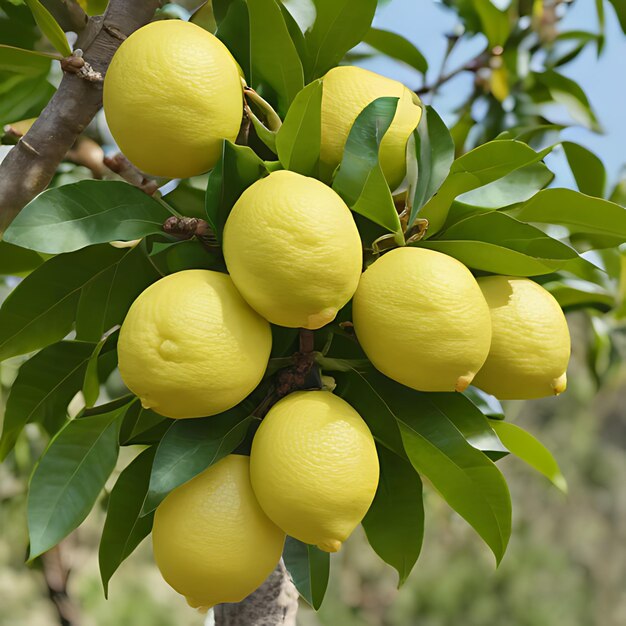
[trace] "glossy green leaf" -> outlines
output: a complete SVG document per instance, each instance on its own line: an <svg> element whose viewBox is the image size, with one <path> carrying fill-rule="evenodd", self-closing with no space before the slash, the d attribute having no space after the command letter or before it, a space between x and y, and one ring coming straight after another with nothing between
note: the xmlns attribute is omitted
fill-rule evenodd
<svg viewBox="0 0 626 626"><path fill-rule="evenodd" d="M507 211L508 214L526 222L531 222L543 224L556 224L565 226L573 233L582 233L596 235L604 235L626 241L626 208L609 201L589 196L569 189L559 188L550 188L540 192L520 207Z"/></svg>
<svg viewBox="0 0 626 626"><path fill-rule="evenodd" d="M39 77L44 76L49 72L52 59L57 58L56 56L41 52L0 44L0 72L10 72L25 76Z"/></svg>
<svg viewBox="0 0 626 626"><path fill-rule="evenodd" d="M49 346L33 356L21 366L16 379L11 388L7 401L4 415L2 436L0 440L0 461L4 459L15 443L24 426L30 422L41 422L48 417L57 418L61 424L65 419L67 406L74 396L81 388L87 365L94 350L94 345L90 343L70 341L64 341Z"/></svg>
<svg viewBox="0 0 626 626"><path fill-rule="evenodd" d="M542 160L550 149L537 153L525 143L512 140L494 140L476 148L456 159L451 166L449 174L441 186L438 193L423 207L419 216L429 220L428 237L433 236L443 227L447 219L450 208L454 200L460 195L488 184L505 176L516 170Z"/></svg>
<svg viewBox="0 0 626 626"><path fill-rule="evenodd" d="M145 450L134 459L119 476L111 492L107 509L107 515L103 530L99 548L99 567L106 597L108 597L108 585L111 578L120 565L152 530L153 515L143 516L139 515L147 493L152 465L156 450L153 446Z"/></svg>
<svg viewBox="0 0 626 626"><path fill-rule="evenodd" d="M288 111L283 124L276 135L276 143L277 153L282 165L287 169L308 176L316 176L318 167L321 142L321 110L323 86L322 81L318 80L308 85L297 95Z"/></svg>
<svg viewBox="0 0 626 626"><path fill-rule="evenodd" d="M28 499L28 522L30 542L30 560L53 547L79 525L91 510L116 464L118 453L118 422L124 408L114 412L70 421L52 441L35 469L30 483Z"/></svg>
<svg viewBox="0 0 626 626"><path fill-rule="evenodd" d="M352 370L348 372L334 371L333 376L336 382L337 386L334 392L348 402L359 414L367 424L377 442L400 456L405 456L403 443L395 417L379 393L376 387L365 374L356 370Z"/></svg>
<svg viewBox="0 0 626 626"><path fill-rule="evenodd" d="M306 42L302 30L298 22L292 14L286 4L284 0L280 0L280 8L289 33L302 63L302 64L306 63L308 53L307 55Z"/></svg>
<svg viewBox="0 0 626 626"><path fill-rule="evenodd" d="M602 161L592 152L586 148L578 144L570 142L563 142L562 145L571 170L580 191L585 194L602 198L604 196L604 192L606 181L606 172Z"/></svg>
<svg viewBox="0 0 626 626"><path fill-rule="evenodd" d="M122 421L120 429L119 441L121 446L134 445L138 444L145 445L152 442L153 435L160 433L163 436L173 423L171 419L162 416L149 409L144 409L136 398L132 397ZM156 440L160 440L160 435Z"/></svg>
<svg viewBox="0 0 626 626"><path fill-rule="evenodd" d="M33 251L13 245L5 241L0 241L0 275L14 275L32 271L43 263L43 259L40 255Z"/></svg>
<svg viewBox="0 0 626 626"><path fill-rule="evenodd" d="M226 140L223 145L222 158L210 174L206 194L206 207L207 219L220 241L226 220L234 204L244 190L267 173L264 163L248 146L238 146Z"/></svg>
<svg viewBox="0 0 626 626"><path fill-rule="evenodd" d="M155 242L152 246L149 261L161 274L165 275L189 269L219 269L223 264L219 248L208 248L196 238L190 240L167 243Z"/></svg>
<svg viewBox="0 0 626 626"><path fill-rule="evenodd" d="M469 397L463 394L455 393L437 393L429 397L430 403L448 418L453 425L458 429L468 443L473 447L484 452L492 452L506 454L508 451L492 428L491 423Z"/></svg>
<svg viewBox="0 0 626 626"><path fill-rule="evenodd" d="M39 0L25 0L32 13L37 24L43 33L48 39L59 53L64 57L70 56L72 52L66 37L63 31L49 11L43 6Z"/></svg>
<svg viewBox="0 0 626 626"><path fill-rule="evenodd" d="M218 26L215 34L227 47L241 68L247 80L251 81L250 21L248 7L245 0L235 0L227 2L213 2L213 7Z"/></svg>
<svg viewBox="0 0 626 626"><path fill-rule="evenodd" d="M431 106L425 106L422 113L422 117L418 126L414 132L416 163L417 161L416 181L412 183L410 193L413 197L411 213L409 219L409 227L413 224L421 208L432 198L448 175L454 159L454 143L449 131L441 118Z"/></svg>
<svg viewBox="0 0 626 626"><path fill-rule="evenodd" d="M428 67L428 63L426 59L414 44L401 35L396 33L375 28L370 28L363 41L385 55L405 63L423 74L427 73Z"/></svg>
<svg viewBox="0 0 626 626"><path fill-rule="evenodd" d="M82 390L86 407L93 407L97 402L100 392L100 379L98 369L98 359L103 348L108 339L105 337L96 344L87 362L83 381Z"/></svg>
<svg viewBox="0 0 626 626"><path fill-rule="evenodd" d="M307 82L320 77L333 67L337 65L348 51L361 42L369 30L373 19L377 4L376 0L314 0L316 11L316 18L312 28L305 35L309 58L306 68L306 78Z"/></svg>
<svg viewBox="0 0 626 626"><path fill-rule="evenodd" d="M378 451L381 473L378 488L373 502L362 523L370 544L379 557L399 571L399 587L405 582L419 556L422 546L424 527L424 512L422 496L422 481L410 463L384 448L379 446Z"/></svg>
<svg viewBox="0 0 626 626"><path fill-rule="evenodd" d="M218 29L213 10L213 4L212 0L208 0L199 6L192 14L189 21L203 28L209 32L214 33Z"/></svg>
<svg viewBox="0 0 626 626"><path fill-rule="evenodd" d="M271 86L276 92L285 110L296 95L304 86L304 76L302 63L288 29L284 17L277 0L246 0L250 18L250 42L253 74L259 76Z"/></svg>
<svg viewBox="0 0 626 626"><path fill-rule="evenodd" d="M286 539L283 555L283 560L300 595L316 610L321 606L328 583L330 567L330 555L315 546L305 544L289 536Z"/></svg>
<svg viewBox="0 0 626 626"><path fill-rule="evenodd" d="M558 489L565 493L567 492L567 484L556 461L548 449L532 435L516 425L503 421L493 421L491 425L510 452L521 459L548 478Z"/></svg>
<svg viewBox="0 0 626 626"><path fill-rule="evenodd" d="M172 214L155 200L135 187L121 181L102 181L87 180L76 183L49 189L38 196L21 211L4 234L4 240L22 247L53 254L73 251L94 244L119 240L130 241L151 234L161 233L163 222Z"/></svg>
<svg viewBox="0 0 626 626"><path fill-rule="evenodd" d="M553 100L564 106L575 121L595 131L599 131L600 127L597 118L585 93L578 83L567 77L552 70L535 74L535 79L547 88Z"/></svg>
<svg viewBox="0 0 626 626"><path fill-rule="evenodd" d="M346 144L341 164L333 182L332 187L344 200L353 211L360 214L397 235L400 240L402 235L398 214L389 188L378 160L380 144L392 121L398 105L398 98L383 97L375 100L363 109L352 126Z"/></svg>
<svg viewBox="0 0 626 626"><path fill-rule="evenodd" d="M578 257L575 250L563 243L550 237L542 231L532 226L518 221L503 213L497 212L488 212L471 216L453 225L442 233L439 238L419 242L415 245L439 251L454 257L473 269L519 276L532 276L550 273L565 266L568 262Z"/></svg>
<svg viewBox="0 0 626 626"><path fill-rule="evenodd" d="M133 249L128 249L119 262L100 273L81 290L76 315L76 334L78 339L99 342L104 333L114 326L122 323L131 305L143 290L161 277L140 246Z"/></svg>
<svg viewBox="0 0 626 626"><path fill-rule="evenodd" d="M500 401L493 396L481 390L476 387L470 386L463 393L481 412L484 416L499 420L504 418L504 411Z"/></svg>
<svg viewBox="0 0 626 626"><path fill-rule="evenodd" d="M397 420L407 456L417 471L427 478L452 508L465 518L491 548L498 563L502 559L511 533L511 503L507 484L499 470L487 456L469 444L453 420L460 405L450 403L451 394L419 393L391 380L376 372L367 375L367 380L379 396L387 411Z"/></svg>
<svg viewBox="0 0 626 626"><path fill-rule="evenodd" d="M108 245L100 245L53 257L30 274L13 290L0 309L0 361L15 355L22 354L41 348L64 338L72 328L81 291L90 282L120 263L128 253L128 250L120 250Z"/></svg>
<svg viewBox="0 0 626 626"><path fill-rule="evenodd" d="M546 187L554 179L554 175L543 162L538 162L516 170L505 176L484 186L460 195L456 198L456 203L490 209L496 209L527 201L536 193ZM455 210L451 209L451 215Z"/></svg>
<svg viewBox="0 0 626 626"><path fill-rule="evenodd" d="M150 480L149 491L141 514L146 514L155 509L171 490L186 482L232 452L242 441L250 425L253 407L248 401L222 414L205 418L189 420L176 420L164 435L158 447Z"/></svg>

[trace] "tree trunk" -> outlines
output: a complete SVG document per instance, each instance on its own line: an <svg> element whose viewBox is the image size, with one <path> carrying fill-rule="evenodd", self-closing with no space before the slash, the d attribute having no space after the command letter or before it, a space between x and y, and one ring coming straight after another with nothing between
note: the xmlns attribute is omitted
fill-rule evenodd
<svg viewBox="0 0 626 626"><path fill-rule="evenodd" d="M221 604L214 607L214 620L215 626L295 626L298 606L298 593L281 559L276 568L261 587L251 594L241 602Z"/></svg>

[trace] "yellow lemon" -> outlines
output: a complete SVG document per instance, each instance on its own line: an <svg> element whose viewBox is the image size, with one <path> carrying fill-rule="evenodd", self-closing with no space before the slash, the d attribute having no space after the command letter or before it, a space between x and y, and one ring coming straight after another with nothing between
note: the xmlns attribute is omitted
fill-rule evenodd
<svg viewBox="0 0 626 626"><path fill-rule="evenodd" d="M364 69L352 66L341 66L330 70L323 78L323 89L321 113L321 124L322 128L320 160L330 171L340 164L349 132L357 117L368 104L380 97L398 97L399 101L395 116L381 143L379 157L384 174L392 190L396 188L403 180L406 172L406 147L408 138L418 125L421 117L421 110L418 97L401 83Z"/></svg>
<svg viewBox="0 0 626 626"><path fill-rule="evenodd" d="M254 496L249 477L249 456L229 455L188 482L172 491L156 510L152 532L153 550L156 562L165 580L195 608L205 609L222 602L239 602L261 585L277 564L281 556L285 535L263 512Z"/></svg>
<svg viewBox="0 0 626 626"><path fill-rule="evenodd" d="M559 394L566 389L566 371L570 354L570 335L565 317L558 303L551 294L538 284L526 278L502 276L489 276L477 279L490 308L493 332L491 348L487 360L476 376L474 384L485 391L502 399L530 399Z"/></svg>
<svg viewBox="0 0 626 626"><path fill-rule="evenodd" d="M326 391L305 391L290 394L273 406L262 422L253 440L250 464L252 486L261 506L270 519L291 536L329 552L336 552L365 515L375 495L379 477L379 466L374 440L366 424L354 409L342 399Z"/></svg>
<svg viewBox="0 0 626 626"><path fill-rule="evenodd" d="M358 340L374 366L385 375L409 387L422 391L464 391L486 359L491 341L491 324L488 306L475 279L469 270L457 260L441 253L421 248L406 247L396 249L379 258L364 272L353 300L353 321Z"/></svg>
<svg viewBox="0 0 626 626"><path fill-rule="evenodd" d="M242 84L237 65L227 48L213 35L192 23L176 20L166 20L151 23L137 30L124 41L115 54L105 76L103 99L105 115L112 134L124 154L140 170L153 175L175 178L193 176L211 169L219 159L222 139L235 140L241 125L243 110Z"/></svg>
<svg viewBox="0 0 626 626"><path fill-rule="evenodd" d="M350 211L341 198L330 188L317 180L289 171L277 171L256 182L245 191L232 209L224 229L223 246L226 265L235 285L250 305L270 322L282 326L315 329L329 323L352 296L357 286L362 266L362 249L358 231Z"/></svg>
<svg viewBox="0 0 626 626"><path fill-rule="evenodd" d="M247 305L234 286L228 275L208 270L186 270L167 276L148 287L133 303L122 325L118 343L119 370L125 383L140 399L143 406L170 418L188 418L217 414L238 404L258 385L266 369L271 349L271 331L268 323Z"/></svg>

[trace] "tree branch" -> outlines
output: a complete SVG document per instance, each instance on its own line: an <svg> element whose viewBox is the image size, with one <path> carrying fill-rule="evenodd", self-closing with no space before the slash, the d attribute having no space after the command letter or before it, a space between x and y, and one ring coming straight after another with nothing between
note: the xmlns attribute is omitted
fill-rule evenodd
<svg viewBox="0 0 626 626"><path fill-rule="evenodd" d="M58 90L30 129L11 150L0 165L0 234L4 230L21 209L48 185L58 166L81 133L102 106L102 84L88 81L75 74L65 73ZM160 0L143 0L139 2L130 2L126 0L111 0L104 16L90 19L76 44L84 51L84 59L97 72L104 74L114 53L125 37L149 21L159 5Z"/></svg>
<svg viewBox="0 0 626 626"><path fill-rule="evenodd" d="M214 609L215 626L295 626L298 606L298 593L281 559L276 568L260 588L251 594L240 603L216 605Z"/></svg>

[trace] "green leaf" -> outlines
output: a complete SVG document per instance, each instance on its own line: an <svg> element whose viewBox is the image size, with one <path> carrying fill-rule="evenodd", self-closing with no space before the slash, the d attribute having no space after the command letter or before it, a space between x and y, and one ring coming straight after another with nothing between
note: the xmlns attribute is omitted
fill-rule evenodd
<svg viewBox="0 0 626 626"><path fill-rule="evenodd" d="M298 93L288 111L283 124L276 135L276 146L278 156L284 168L308 176L316 176L318 168L321 142L321 111L323 84L321 80L315 80Z"/></svg>
<svg viewBox="0 0 626 626"><path fill-rule="evenodd" d="M74 252L53 257L30 274L15 288L3 303L0 309L0 361L15 355L26 353L53 343L64 338L72 328L81 291L90 282L121 262L129 250L120 250L108 245L100 245Z"/></svg>
<svg viewBox="0 0 626 626"><path fill-rule="evenodd" d="M377 4L376 0L314 0L316 11L316 19L312 28L305 35L309 58L306 70L306 83L320 77L333 67L337 65L348 51L362 41L369 30L373 19Z"/></svg>
<svg viewBox="0 0 626 626"><path fill-rule="evenodd" d="M16 121L30 118L38 116L56 90L52 85L41 77L37 77L25 80L20 80L5 93L1 93L0 102L0 124L12 123Z"/></svg>
<svg viewBox="0 0 626 626"><path fill-rule="evenodd" d="M30 542L30 560L53 547L79 525L91 510L116 464L118 453L118 419L123 412L124 408L114 412L70 421L52 441L34 471L30 484L28 498L28 522Z"/></svg>
<svg viewBox="0 0 626 626"><path fill-rule="evenodd" d="M83 381L82 390L86 407L93 407L97 402L100 392L100 379L98 369L98 359L103 348L109 337L105 337L98 342L92 352L87 362Z"/></svg>
<svg viewBox="0 0 626 626"><path fill-rule="evenodd" d="M14 446L17 438L25 425L30 422L42 422L47 418L53 418L61 423L66 420L66 411L68 404L81 387L87 364L94 350L94 344L71 341L64 341L47 347L32 357L22 365L12 386L6 404L2 435L0 442L0 461L5 459L8 453Z"/></svg>
<svg viewBox="0 0 626 626"><path fill-rule="evenodd" d="M593 235L606 235L622 242L626 241L626 209L610 201L589 196L569 189L559 188L549 188L538 193L526 203L506 213L522 221L544 224L554 224L566 226L571 233L581 233Z"/></svg>
<svg viewBox="0 0 626 626"><path fill-rule="evenodd" d="M612 5L614 9L620 24L623 32L626 33L626 0L608 0Z"/></svg>
<svg viewBox="0 0 626 626"><path fill-rule="evenodd" d="M264 163L248 146L238 146L226 140L223 145L222 157L209 176L206 194L206 206L207 218L213 230L220 241L225 223L234 204L245 189L267 173Z"/></svg>
<svg viewBox="0 0 626 626"><path fill-rule="evenodd" d="M417 246L439 251L452 256L473 269L518 276L532 276L550 273L565 266L570 260L578 258L576 251L565 244L550 237L539 229L511 218L508 214L497 212L488 212L471 216L453 225L442 233L440 238L417 242Z"/></svg>
<svg viewBox="0 0 626 626"><path fill-rule="evenodd" d="M414 44L401 35L396 33L371 27L363 41L385 55L405 63L424 75L428 69L428 63L426 59Z"/></svg>
<svg viewBox="0 0 626 626"><path fill-rule="evenodd" d="M215 34L227 47L241 68L248 82L251 78L250 22L248 7L245 0L235 0L220 4L224 7L219 7L217 2L213 1L213 7L218 26Z"/></svg>
<svg viewBox="0 0 626 626"><path fill-rule="evenodd" d="M285 110L299 91L304 87L304 76L302 63L288 29L282 12L277 0L247 0L248 11L250 18L250 42L253 73L263 78L276 92Z"/></svg>
<svg viewBox="0 0 626 626"><path fill-rule="evenodd" d="M365 107L352 126L346 144L342 161L332 187L344 200L353 211L360 214L390 231L403 241L401 225L391 192L385 178L378 160L380 144L394 117L398 103L398 98L383 97L375 100Z"/></svg>
<svg viewBox="0 0 626 626"><path fill-rule="evenodd" d="M108 597L108 583L119 566L135 549L150 532L152 527L153 515L139 516L147 493L151 470L156 448L152 447L145 450L134 459L119 476L111 492L108 504L106 517L99 548L99 567L106 597Z"/></svg>
<svg viewBox="0 0 626 626"><path fill-rule="evenodd" d="M136 398L132 397L121 424L119 440L120 444L125 446L144 443L147 439L151 439L151 435L157 432L162 431L163 436L173 423L171 419L162 416L149 409L144 409Z"/></svg>
<svg viewBox="0 0 626 626"><path fill-rule="evenodd" d="M509 451L524 461L536 470L545 476L562 492L567 493L567 484L556 461L548 449L533 436L518 426L504 421L492 421L491 425Z"/></svg>
<svg viewBox="0 0 626 626"><path fill-rule="evenodd" d="M203 243L194 238L190 240L171 243L163 243L157 242L153 243L150 255L149 262L158 269L161 274L165 275L189 269L218 269L223 262L218 248L207 249Z"/></svg>
<svg viewBox="0 0 626 626"><path fill-rule="evenodd" d="M321 606L328 583L330 567L330 555L315 546L305 544L289 536L286 539L283 555L284 562L298 591L305 601L317 610Z"/></svg>
<svg viewBox="0 0 626 626"><path fill-rule="evenodd" d="M438 193L423 207L419 216L429 220L428 238L437 233L445 224L453 201L460 195L504 177L514 171L543 159L550 149L537 153L525 143L512 140L494 140L476 148L456 159L451 166L449 174L441 186Z"/></svg>
<svg viewBox="0 0 626 626"><path fill-rule="evenodd" d="M370 545L379 556L399 572L399 587L405 582L417 560L422 547L424 527L424 512L422 496L422 481L409 462L379 446L378 453L380 464L380 480L374 500L362 523Z"/></svg>
<svg viewBox="0 0 626 626"><path fill-rule="evenodd" d="M413 191L409 191L413 198L411 211L409 219L409 226L413 225L420 209L432 198L448 175L454 159L454 143L449 131L441 118L431 106L424 106L419 125L414 132L415 146L415 152L417 163L417 176L416 181L412 186Z"/></svg>
<svg viewBox="0 0 626 626"><path fill-rule="evenodd" d="M559 280L547 282L541 285L553 295L561 307L566 311L584 308L592 308L607 312L616 306L616 300L614 295L601 286L591 282L575 279L568 279L560 278Z"/></svg>
<svg viewBox="0 0 626 626"><path fill-rule="evenodd" d="M367 379L387 411L397 420L406 452L411 463L420 474L427 477L432 484L453 509L469 522L492 550L498 563L503 557L511 532L511 502L506 482L496 466L481 452L468 443L453 421L458 406L449 403L451 394L420 393L396 383L376 371L367 375Z"/></svg>
<svg viewBox="0 0 626 626"><path fill-rule="evenodd" d="M64 32L47 9L37 0L25 0L32 13L35 20L42 32L49 40L57 51L64 57L70 56L72 52Z"/></svg>
<svg viewBox="0 0 626 626"><path fill-rule="evenodd" d="M41 77L47 75L50 69L51 60L59 57L52 55L46 53L0 44L0 72L10 72L26 77Z"/></svg>
<svg viewBox="0 0 626 626"><path fill-rule="evenodd" d="M429 399L434 406L448 417L450 421L460 432L468 443L473 447L484 452L509 453L491 426L491 423L469 397L463 394L455 393L440 393Z"/></svg>
<svg viewBox="0 0 626 626"><path fill-rule="evenodd" d="M547 88L552 99L566 108L572 118L578 123L594 131L600 131L600 127L596 116L585 93L578 83L552 70L545 71L547 72L533 74L537 81Z"/></svg>
<svg viewBox="0 0 626 626"><path fill-rule="evenodd" d="M199 6L192 14L189 21L197 25L214 34L217 28L217 24L215 18L213 10L213 4L212 0L208 0Z"/></svg>
<svg viewBox="0 0 626 626"><path fill-rule="evenodd" d="M563 142L562 145L571 170L580 191L585 194L602 198L604 195L606 180L606 172L602 161L591 151L578 144L570 142Z"/></svg>
<svg viewBox="0 0 626 626"><path fill-rule="evenodd" d="M128 241L141 238L151 234L162 233L162 224L172 214L155 200L135 187L121 181L102 181L86 180L77 183L49 189L38 196L21 211L4 234L4 240L22 247L52 254L70 252L94 244L120 240Z"/></svg>
<svg viewBox="0 0 626 626"><path fill-rule="evenodd" d="M76 334L78 339L98 342L106 331L122 323L131 305L144 289L161 277L140 246L133 249L128 249L119 262L109 267L88 283L81 291L76 314Z"/></svg>
<svg viewBox="0 0 626 626"><path fill-rule="evenodd" d="M355 370L346 373L338 371L333 372L337 387L334 392L348 402L359 414L367 424L377 442L400 456L405 456L403 444L398 425L393 414L379 393L376 387L366 375Z"/></svg>
<svg viewBox="0 0 626 626"><path fill-rule="evenodd" d="M33 251L16 246L5 241L0 241L0 275L14 275L32 271L44 262L42 257Z"/></svg>
<svg viewBox="0 0 626 626"><path fill-rule="evenodd" d="M473 2L473 5L480 18L482 25L482 29L488 40L490 47L500 46L504 46L511 31L512 24L506 11L502 11L495 7L490 0L484 1Z"/></svg>
<svg viewBox="0 0 626 626"><path fill-rule="evenodd" d="M538 162L516 170L505 176L484 186L460 195L456 198L455 205L459 203L464 205L489 209L496 209L527 201L536 193L547 186L553 180L554 175L543 162ZM452 217L456 207L452 207L449 217Z"/></svg>
<svg viewBox="0 0 626 626"><path fill-rule="evenodd" d="M167 495L172 490L189 480L232 452L242 441L250 425L253 407L247 401L219 415L199 419L175 421L167 431L159 444L153 466L148 494L141 514L146 514L154 510Z"/></svg>
<svg viewBox="0 0 626 626"><path fill-rule="evenodd" d="M504 411L500 402L493 396L475 387L469 386L463 393L481 412L484 416L499 420L504 419Z"/></svg>

